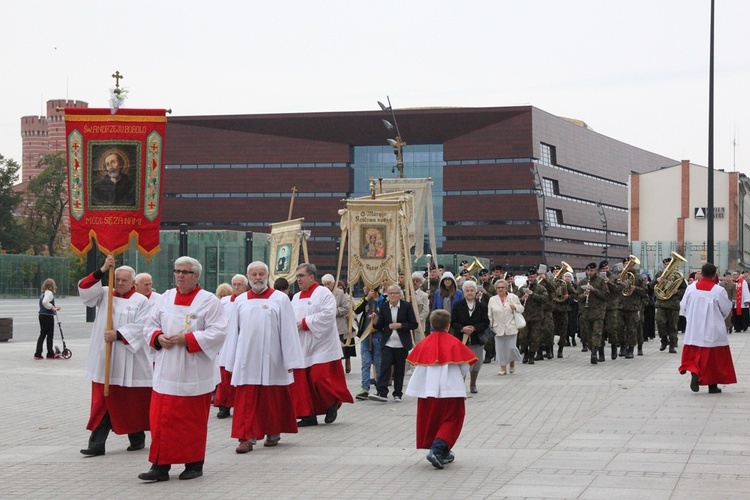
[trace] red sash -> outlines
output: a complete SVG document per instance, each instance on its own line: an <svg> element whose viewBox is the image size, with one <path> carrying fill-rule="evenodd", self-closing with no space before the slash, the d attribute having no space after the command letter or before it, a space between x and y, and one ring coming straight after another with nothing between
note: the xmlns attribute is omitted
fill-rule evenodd
<svg viewBox="0 0 750 500"><path fill-rule="evenodd" d="M744 281L742 277L735 281L736 291L736 307L735 305L736 310L735 312L737 316L741 316L742 312L742 305L743 285Z"/></svg>

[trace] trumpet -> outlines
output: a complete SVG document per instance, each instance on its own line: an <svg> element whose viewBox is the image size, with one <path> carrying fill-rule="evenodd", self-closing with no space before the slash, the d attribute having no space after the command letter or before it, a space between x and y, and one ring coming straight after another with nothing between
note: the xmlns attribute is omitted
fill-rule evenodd
<svg viewBox="0 0 750 500"><path fill-rule="evenodd" d="M630 259L623 269L618 279L623 287L622 295L628 297L634 292L631 289L636 282L635 274L632 271L636 265L640 265L640 260L636 257L634 255L630 255L629 258Z"/></svg>

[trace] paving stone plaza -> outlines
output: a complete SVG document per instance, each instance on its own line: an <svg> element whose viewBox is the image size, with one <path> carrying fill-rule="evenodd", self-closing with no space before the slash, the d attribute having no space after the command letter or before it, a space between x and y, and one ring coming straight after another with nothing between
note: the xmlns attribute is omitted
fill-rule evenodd
<svg viewBox="0 0 750 500"><path fill-rule="evenodd" d="M204 477L189 481L176 480L182 466L173 467L171 481L151 484L137 480L137 474L149 470L148 449L127 453L128 437L110 434L105 457L84 458L78 451L86 446L90 384L81 377L91 331L78 297L59 299L62 325L71 360L33 360L34 346L38 333L36 299L0 300L0 317L14 317L14 339L0 344L0 464L0 497L7 498L216 498L576 498L587 499L750 498L750 418L748 333L731 334L730 341L739 384L723 387L723 394L691 393L688 375L678 375L679 355L658 351L658 341L644 344L644 356L590 365L588 354L566 347L563 359L544 360L532 366L520 365L514 374L500 377L496 363L483 366L479 376L478 391L466 401L467 413L462 435L455 447L456 461L437 471L425 460L426 450L414 449L416 401L406 396L401 404L361 401L342 407L334 424L300 429L298 434L284 435L276 448L257 447L247 455L235 454L236 441L230 437L231 419L218 420L211 411ZM354 357L347 381L352 394L359 392L359 359ZM63 348L56 326L55 344Z"/></svg>

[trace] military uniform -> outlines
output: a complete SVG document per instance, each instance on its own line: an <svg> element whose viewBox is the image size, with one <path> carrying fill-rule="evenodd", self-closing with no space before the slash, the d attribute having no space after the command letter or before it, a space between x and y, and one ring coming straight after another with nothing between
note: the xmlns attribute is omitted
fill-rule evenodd
<svg viewBox="0 0 750 500"><path fill-rule="evenodd" d="M622 345L625 345L625 359L632 359L634 356L634 350L636 344L638 348L639 355L642 355L643 334L642 319L642 312L644 308L644 299L648 294L644 281L638 272L632 271L635 278L634 289L629 295L621 297L621 313L624 327Z"/></svg>
<svg viewBox="0 0 750 500"><path fill-rule="evenodd" d="M523 314L526 320L526 327L519 334L519 341L521 349L524 353L523 363L534 364L534 356L540 345L543 333L545 309L548 298L548 294L546 288L537 281L533 284L529 283L527 288L532 294L522 296L521 298L525 308Z"/></svg>
<svg viewBox="0 0 750 500"><path fill-rule="evenodd" d="M562 297L558 297L558 286L561 290L563 288L556 283L556 290L553 296L553 308L552 312L554 328L554 333L559 336L558 341L558 347L557 358L563 358L563 349L568 343L568 330L569 316L571 308L571 304L576 293L572 283L562 280L566 282Z"/></svg>
<svg viewBox="0 0 750 500"><path fill-rule="evenodd" d="M597 273L590 277L586 277L580 281L578 290L579 302L581 337L591 349L591 364L597 364L597 350L599 353L598 361L604 362L602 337L603 327L606 312L607 300L609 292L605 282ZM596 264L591 263L592 267L586 269L596 269ZM593 289L587 289L585 285L590 285Z"/></svg>
<svg viewBox="0 0 750 500"><path fill-rule="evenodd" d="M608 290L607 309L604 324L604 334L610 343L611 351L611 356L613 360L617 358L617 347L622 344L624 334L621 313L622 286L616 283L614 275L610 272L606 271L607 278L606 283ZM626 350L622 349L621 353L624 356Z"/></svg>
<svg viewBox="0 0 750 500"><path fill-rule="evenodd" d="M537 359L542 359L542 352L549 359L553 359L553 352L555 329L553 317L554 305L555 303L553 299L557 291L557 287L549 276L543 275L537 277L537 282L541 282L547 291L548 297L545 308L543 327L542 341L537 355Z"/></svg>
<svg viewBox="0 0 750 500"><path fill-rule="evenodd" d="M686 283L683 279L676 292L668 300L662 300L656 297L656 323L661 342L660 351L664 351L669 345L669 353L676 353L680 303L687 287ZM659 271L652 283L652 290L655 290L663 271ZM665 258L665 264L669 261Z"/></svg>

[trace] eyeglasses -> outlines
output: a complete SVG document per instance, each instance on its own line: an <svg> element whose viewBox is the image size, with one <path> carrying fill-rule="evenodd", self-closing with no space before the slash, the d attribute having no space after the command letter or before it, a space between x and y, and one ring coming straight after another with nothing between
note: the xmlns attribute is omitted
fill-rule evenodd
<svg viewBox="0 0 750 500"><path fill-rule="evenodd" d="M303 277L310 276L310 274L297 274L295 277L298 279L305 278Z"/></svg>
<svg viewBox="0 0 750 500"><path fill-rule="evenodd" d="M173 270L173 273L176 275L188 275L195 274L195 272L191 270Z"/></svg>

